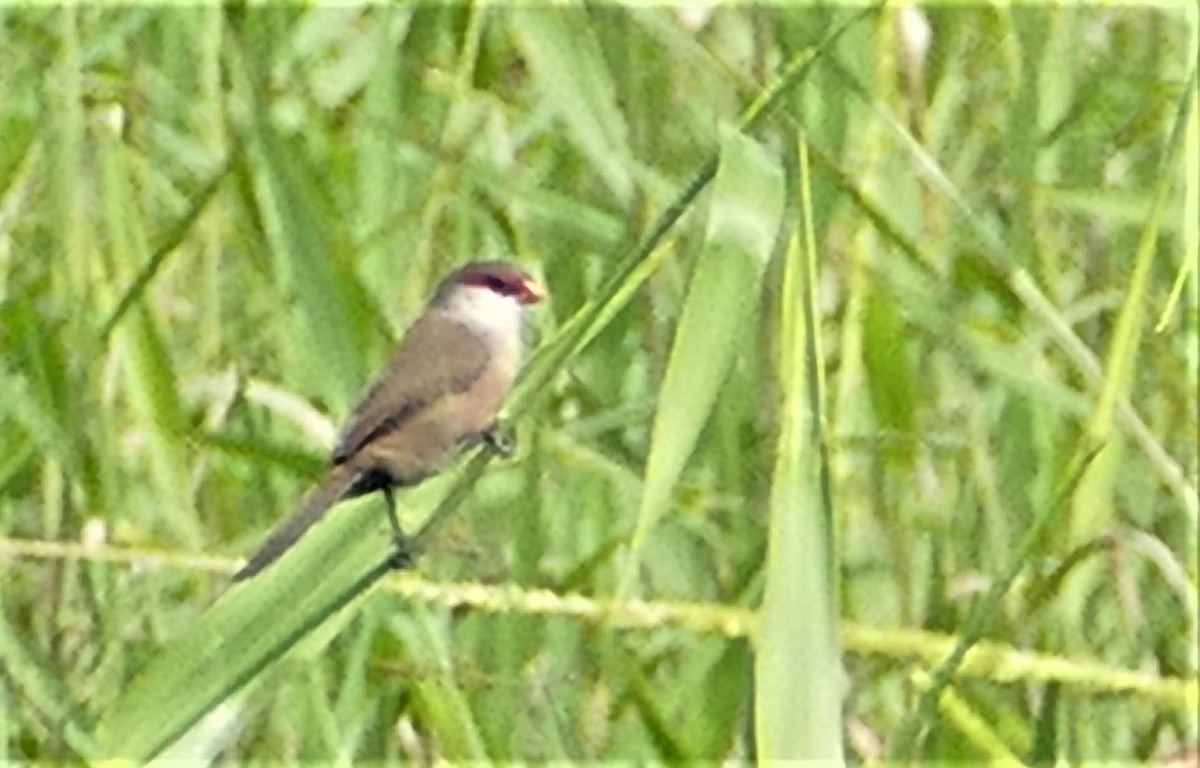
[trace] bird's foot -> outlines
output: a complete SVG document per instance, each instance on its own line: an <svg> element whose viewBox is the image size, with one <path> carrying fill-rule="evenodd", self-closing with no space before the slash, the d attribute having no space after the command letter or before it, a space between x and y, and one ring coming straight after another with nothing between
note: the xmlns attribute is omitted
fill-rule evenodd
<svg viewBox="0 0 1200 768"><path fill-rule="evenodd" d="M394 494L390 486L385 485L382 489L385 497L389 519L392 529L395 548L388 560L388 565L395 570L403 570L412 566L415 561L411 539L404 534L397 515Z"/></svg>
<svg viewBox="0 0 1200 768"><path fill-rule="evenodd" d="M481 434L481 440L491 451L503 458L510 458L515 451L516 445L515 432L500 422L496 422Z"/></svg>
<svg viewBox="0 0 1200 768"><path fill-rule="evenodd" d="M410 542L407 537L402 537L394 539L395 548L388 560L389 567L394 570L405 570L410 568L415 562L415 556Z"/></svg>

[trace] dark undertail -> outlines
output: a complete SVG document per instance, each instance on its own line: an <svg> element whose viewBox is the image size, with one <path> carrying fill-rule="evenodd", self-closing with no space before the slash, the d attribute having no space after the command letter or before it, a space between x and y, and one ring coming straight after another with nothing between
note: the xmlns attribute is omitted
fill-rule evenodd
<svg viewBox="0 0 1200 768"><path fill-rule="evenodd" d="M341 499L351 497L350 491L356 489L361 475L345 463L334 468L320 485L308 495L299 511L276 528L242 568L233 577L234 582L240 581L255 575L271 564L290 548ZM363 490L352 495L360 495L369 491Z"/></svg>
<svg viewBox="0 0 1200 768"><path fill-rule="evenodd" d="M402 484L394 481L386 472L376 469L359 472L342 495L340 500L348 500L389 488L395 487Z"/></svg>

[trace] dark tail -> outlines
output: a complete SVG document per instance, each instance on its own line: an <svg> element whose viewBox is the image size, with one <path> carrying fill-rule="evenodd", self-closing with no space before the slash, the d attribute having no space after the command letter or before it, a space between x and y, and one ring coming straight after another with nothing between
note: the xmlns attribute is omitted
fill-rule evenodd
<svg viewBox="0 0 1200 768"><path fill-rule="evenodd" d="M236 583L255 575L275 561L298 541L308 529L320 520L332 506L336 504L353 485L359 472L346 464L341 464L330 471L324 481L308 495L299 511L273 530L264 543L232 578Z"/></svg>

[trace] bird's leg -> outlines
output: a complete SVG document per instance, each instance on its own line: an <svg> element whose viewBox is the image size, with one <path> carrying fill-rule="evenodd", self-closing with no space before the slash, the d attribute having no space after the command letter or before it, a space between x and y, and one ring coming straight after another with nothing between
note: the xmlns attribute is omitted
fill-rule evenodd
<svg viewBox="0 0 1200 768"><path fill-rule="evenodd" d="M389 561L392 568L396 570L402 570L412 565L413 560L408 539L404 534L397 515L394 494L390 486L385 485L382 489L386 501L389 519L392 529L395 549Z"/></svg>
<svg viewBox="0 0 1200 768"><path fill-rule="evenodd" d="M511 457L515 451L516 443L515 433L503 423L496 421L491 424L480 436L483 443L496 454L504 458Z"/></svg>

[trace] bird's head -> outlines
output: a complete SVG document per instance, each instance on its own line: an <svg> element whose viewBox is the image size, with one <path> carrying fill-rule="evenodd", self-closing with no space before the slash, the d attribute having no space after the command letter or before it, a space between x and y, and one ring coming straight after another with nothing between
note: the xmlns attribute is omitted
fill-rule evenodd
<svg viewBox="0 0 1200 768"><path fill-rule="evenodd" d="M522 305L537 304L545 298L545 292L540 283L522 269L510 263L501 261L483 261L467 264L448 277L443 285L449 284L452 288L465 287L485 290L498 296L511 299Z"/></svg>
<svg viewBox="0 0 1200 768"><path fill-rule="evenodd" d="M525 308L540 302L546 297L545 288L528 273L516 265L501 261L482 261L467 264L446 277L438 289L432 304L479 328L501 332L505 331L520 332Z"/></svg>

